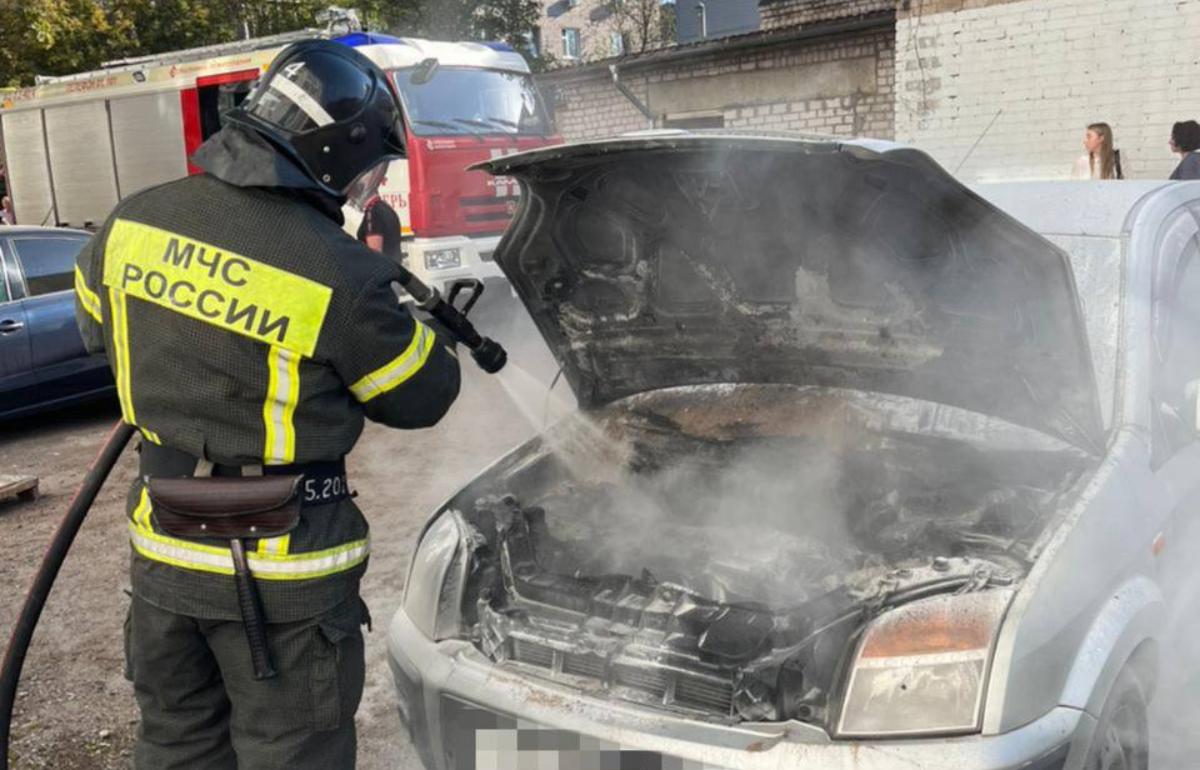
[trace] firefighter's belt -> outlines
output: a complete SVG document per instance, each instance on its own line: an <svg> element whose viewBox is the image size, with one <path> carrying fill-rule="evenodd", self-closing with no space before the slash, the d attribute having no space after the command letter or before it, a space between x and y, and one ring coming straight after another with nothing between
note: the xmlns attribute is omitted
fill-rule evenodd
<svg viewBox="0 0 1200 770"><path fill-rule="evenodd" d="M302 476L272 476L237 478L150 478L147 486L156 521L168 535L187 538L209 537L227 539L276 537L291 531L298 524L301 502Z"/></svg>
<svg viewBox="0 0 1200 770"><path fill-rule="evenodd" d="M331 504L352 496L346 476L345 463L341 460L282 465L238 466L204 464L186 452L148 442L142 442L139 469L141 477L159 480L178 479L196 476L210 476L216 479L264 477L273 478L303 476L297 491L300 507L305 508ZM152 500L157 510L158 500Z"/></svg>

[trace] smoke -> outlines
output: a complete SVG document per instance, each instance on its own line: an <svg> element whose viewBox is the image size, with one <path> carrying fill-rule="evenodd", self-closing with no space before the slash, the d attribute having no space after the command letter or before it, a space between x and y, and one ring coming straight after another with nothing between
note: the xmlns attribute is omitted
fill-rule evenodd
<svg viewBox="0 0 1200 770"><path fill-rule="evenodd" d="M525 509L544 511L546 530L542 566L550 573L639 576L646 570L659 581L686 585L711 599L763 602L782 607L794 606L854 579L864 580L899 565L925 563L934 556L982 555L1010 568L1040 530L1050 497L1073 478L1079 462L1075 453L1040 453L1036 460L1015 461L958 438L934 438L947 426L970 419L965 414L907 400L792 386L721 385L671 389L633 397L596 412L570 414L545 433L540 448L544 463L519 463L526 471L505 475L503 493L512 494ZM905 425L924 425L924 434L905 434Z"/></svg>

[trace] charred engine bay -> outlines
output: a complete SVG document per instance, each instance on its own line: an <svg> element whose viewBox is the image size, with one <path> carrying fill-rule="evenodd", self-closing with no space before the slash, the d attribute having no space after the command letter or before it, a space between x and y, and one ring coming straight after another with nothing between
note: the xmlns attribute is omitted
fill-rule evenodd
<svg viewBox="0 0 1200 770"><path fill-rule="evenodd" d="M909 399L829 389L766 385L721 385L669 389L626 398L586 418L570 418L511 455L451 502L469 528L462 615L474 641L487 656L592 692L720 722L798 720L827 725L831 700L857 635L869 619L891 607L933 594L1011 586L1022 578L1038 535L1090 461L1079 451L1030 431L961 410Z"/></svg>

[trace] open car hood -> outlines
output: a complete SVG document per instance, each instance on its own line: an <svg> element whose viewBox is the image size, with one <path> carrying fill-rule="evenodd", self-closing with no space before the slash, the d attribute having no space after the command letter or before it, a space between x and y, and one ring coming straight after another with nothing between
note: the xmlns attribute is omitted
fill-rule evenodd
<svg viewBox="0 0 1200 770"><path fill-rule="evenodd" d="M494 256L547 340L583 408L595 407L634 393L689 384L732 382L811 384L898 394L962 407L1046 432L1095 453L1103 446L1100 412L1086 334L1067 255L966 188L921 152L892 145L697 134L662 134L548 148L494 160L482 168L521 180L525 192L520 209Z"/></svg>

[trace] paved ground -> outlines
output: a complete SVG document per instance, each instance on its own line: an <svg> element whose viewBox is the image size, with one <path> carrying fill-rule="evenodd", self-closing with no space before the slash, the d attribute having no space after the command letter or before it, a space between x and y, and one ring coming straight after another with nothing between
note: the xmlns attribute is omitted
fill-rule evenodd
<svg viewBox="0 0 1200 770"><path fill-rule="evenodd" d="M130 686L122 677L121 626L126 610L128 548L123 509L124 493L134 472L134 453L128 450L85 524L57 582L27 661L19 697L12 752L14 770L103 770L127 767L136 715ZM533 432L495 379L482 374L464 354L464 387L460 400L441 425L426 431L404 432L369 426L350 460L350 476L360 493L358 501L372 523L373 557L363 590L375 620L375 631L368 636L368 676L363 704L358 713L361 769L420 768L395 715L394 693L384 655L384 632L398 605L415 536L432 510L479 470ZM42 498L34 504L0 504L0 634L3 644L44 548L81 477L119 413L114 403L101 403L0 426L0 472L37 474L41 479ZM515 360L549 383L554 369L531 324L507 304L494 309L479 323L515 350Z"/></svg>

